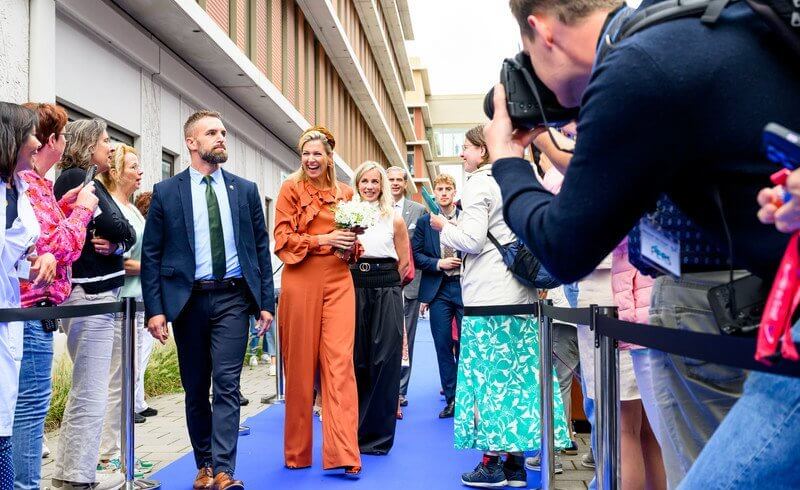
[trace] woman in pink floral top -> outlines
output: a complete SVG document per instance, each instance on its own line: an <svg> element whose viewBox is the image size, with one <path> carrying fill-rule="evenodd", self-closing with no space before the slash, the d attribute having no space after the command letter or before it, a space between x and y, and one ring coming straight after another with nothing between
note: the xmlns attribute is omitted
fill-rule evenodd
<svg viewBox="0 0 800 490"><path fill-rule="evenodd" d="M38 113L36 136L43 145L36 157L34 169L19 172L19 177L28 185L27 194L41 229L36 245L36 254L43 258L49 255L50 263L55 262L55 275L52 281L36 283L22 280L20 287L22 307L54 306L63 302L71 293L71 265L81 254L86 235L86 228L92 217L98 201L94 194L94 185L80 186L65 194L60 201L55 200L53 183L44 176L61 157L68 137L63 131L67 121L67 115L63 108L54 105L29 103L24 106ZM15 488L40 488L40 474L44 420L49 408L51 389L51 368L53 355L52 328L40 321L25 321L23 356L20 376L19 395L16 407L12 439Z"/></svg>

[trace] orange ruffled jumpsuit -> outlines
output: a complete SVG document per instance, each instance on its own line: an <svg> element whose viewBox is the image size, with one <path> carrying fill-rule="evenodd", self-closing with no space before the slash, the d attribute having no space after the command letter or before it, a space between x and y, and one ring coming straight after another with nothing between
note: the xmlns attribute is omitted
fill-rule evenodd
<svg viewBox="0 0 800 490"><path fill-rule="evenodd" d="M312 462L312 410L315 373L319 370L323 404L323 469L361 465L357 436L358 420L358 402L353 360L355 320L355 296L352 278L348 265L334 254L331 246L320 246L317 235L330 233L334 230L333 207L338 200L351 200L354 190L339 183L339 191L318 189L309 181L295 181L290 178L282 185L276 204L276 221L274 230L275 254L285 263L279 304L280 338L286 378L284 445L285 465L291 468L308 467Z"/></svg>

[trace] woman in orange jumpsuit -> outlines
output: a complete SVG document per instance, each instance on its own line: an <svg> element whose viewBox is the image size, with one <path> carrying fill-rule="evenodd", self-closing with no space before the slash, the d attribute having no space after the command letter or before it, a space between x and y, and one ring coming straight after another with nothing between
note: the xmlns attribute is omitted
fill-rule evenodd
<svg viewBox="0 0 800 490"><path fill-rule="evenodd" d="M286 387L286 410L284 440L285 465L291 469L308 468L312 462L312 409L315 372L319 371L325 416L323 422L323 469L343 468L348 476L358 476L361 466L357 436L358 418L358 403L353 360L355 314L355 297L353 281L347 263L334 254L334 250L358 248L355 233L335 229L333 209L337 202L352 199L353 190L337 181L332 157L335 140L327 129L315 126L302 134L298 145L301 155L301 167L285 181L281 188L276 204L275 253L285 264L279 307L281 351L285 365Z"/></svg>

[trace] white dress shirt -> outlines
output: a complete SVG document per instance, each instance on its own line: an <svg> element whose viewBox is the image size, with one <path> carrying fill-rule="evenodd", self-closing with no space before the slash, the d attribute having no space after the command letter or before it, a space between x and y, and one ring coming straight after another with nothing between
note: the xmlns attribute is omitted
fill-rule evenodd
<svg viewBox="0 0 800 490"><path fill-rule="evenodd" d="M195 280L207 280L214 279L213 274L208 209L206 198L206 185L203 180L204 175L190 166L189 171L190 176L194 227L195 259L196 265ZM230 205L222 171L219 167L211 176L213 181L212 185L218 202L224 238L226 262L226 271L225 278L242 277L236 245Z"/></svg>

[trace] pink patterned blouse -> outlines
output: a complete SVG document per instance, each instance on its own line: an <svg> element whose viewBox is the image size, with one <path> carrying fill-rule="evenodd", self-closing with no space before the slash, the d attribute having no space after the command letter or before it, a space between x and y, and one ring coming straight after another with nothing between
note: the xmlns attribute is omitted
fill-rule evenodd
<svg viewBox="0 0 800 490"><path fill-rule="evenodd" d="M56 275L52 285L34 288L30 282L20 282L22 307L29 307L41 300L47 299L56 304L62 303L71 293L71 264L80 257L86 235L86 228L93 216L93 212L87 208L63 201L57 202L54 195L52 182L31 170L26 170L18 174L29 186L27 193L41 228L41 233L36 245L37 254L53 253L57 261Z"/></svg>

